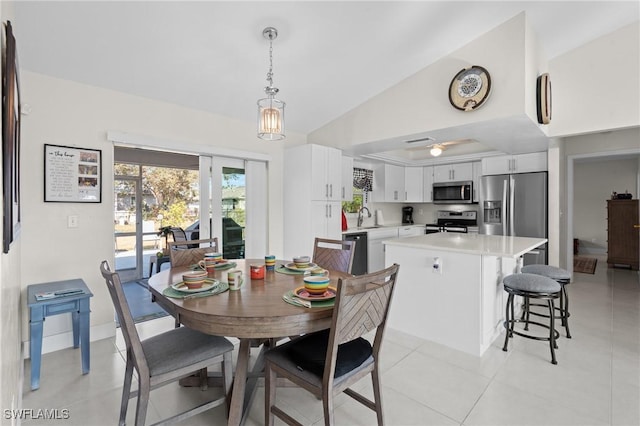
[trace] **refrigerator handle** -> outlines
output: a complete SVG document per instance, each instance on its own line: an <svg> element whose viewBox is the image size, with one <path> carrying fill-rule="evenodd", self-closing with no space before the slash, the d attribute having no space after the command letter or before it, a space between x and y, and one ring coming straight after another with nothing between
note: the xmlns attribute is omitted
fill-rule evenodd
<svg viewBox="0 0 640 426"><path fill-rule="evenodd" d="M507 199L508 201L507 195L508 197L507 190L508 180L504 179L503 182L502 208L502 235L507 236Z"/></svg>
<svg viewBox="0 0 640 426"><path fill-rule="evenodd" d="M512 177L510 177L510 192L509 196L510 204L509 209L510 207L509 218L509 235L513 236L515 235L514 218L514 210L515 202L514 198L515 194L515 179Z"/></svg>

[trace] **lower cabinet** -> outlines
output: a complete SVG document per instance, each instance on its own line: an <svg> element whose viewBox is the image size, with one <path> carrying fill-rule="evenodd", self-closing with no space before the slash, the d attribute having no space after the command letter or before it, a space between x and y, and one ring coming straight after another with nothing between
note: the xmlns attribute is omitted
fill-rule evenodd
<svg viewBox="0 0 640 426"><path fill-rule="evenodd" d="M382 241L389 239L398 237L398 228L394 228L369 230L367 234L368 242L368 271L369 273L378 271L384 269L385 265L385 253Z"/></svg>

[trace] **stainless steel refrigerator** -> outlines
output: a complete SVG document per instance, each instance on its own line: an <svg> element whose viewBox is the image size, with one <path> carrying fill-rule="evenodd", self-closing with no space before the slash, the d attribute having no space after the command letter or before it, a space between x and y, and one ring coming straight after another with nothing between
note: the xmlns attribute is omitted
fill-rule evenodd
<svg viewBox="0 0 640 426"><path fill-rule="evenodd" d="M479 234L548 238L547 203L547 172L531 173L485 176L481 178L480 190L479 227ZM547 246L546 244L524 255L524 265L533 264L547 264Z"/></svg>

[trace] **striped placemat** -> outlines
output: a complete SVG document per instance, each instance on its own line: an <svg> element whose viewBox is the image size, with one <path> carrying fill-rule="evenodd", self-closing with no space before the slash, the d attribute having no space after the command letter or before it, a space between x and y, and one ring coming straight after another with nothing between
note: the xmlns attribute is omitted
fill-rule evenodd
<svg viewBox="0 0 640 426"><path fill-rule="evenodd" d="M277 272L290 275L304 275L305 273L305 271L295 271L287 268L282 265L279 266L275 268L276 272Z"/></svg>

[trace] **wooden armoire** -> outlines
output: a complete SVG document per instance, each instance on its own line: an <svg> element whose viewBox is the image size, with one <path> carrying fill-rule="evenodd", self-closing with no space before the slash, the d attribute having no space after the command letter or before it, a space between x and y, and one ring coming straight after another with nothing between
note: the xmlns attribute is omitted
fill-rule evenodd
<svg viewBox="0 0 640 426"><path fill-rule="evenodd" d="M608 257L607 262L610 268L616 265L626 265L635 270L639 270L640 254L639 250L640 244L640 224L638 199L615 199L613 200L607 200L608 236Z"/></svg>

